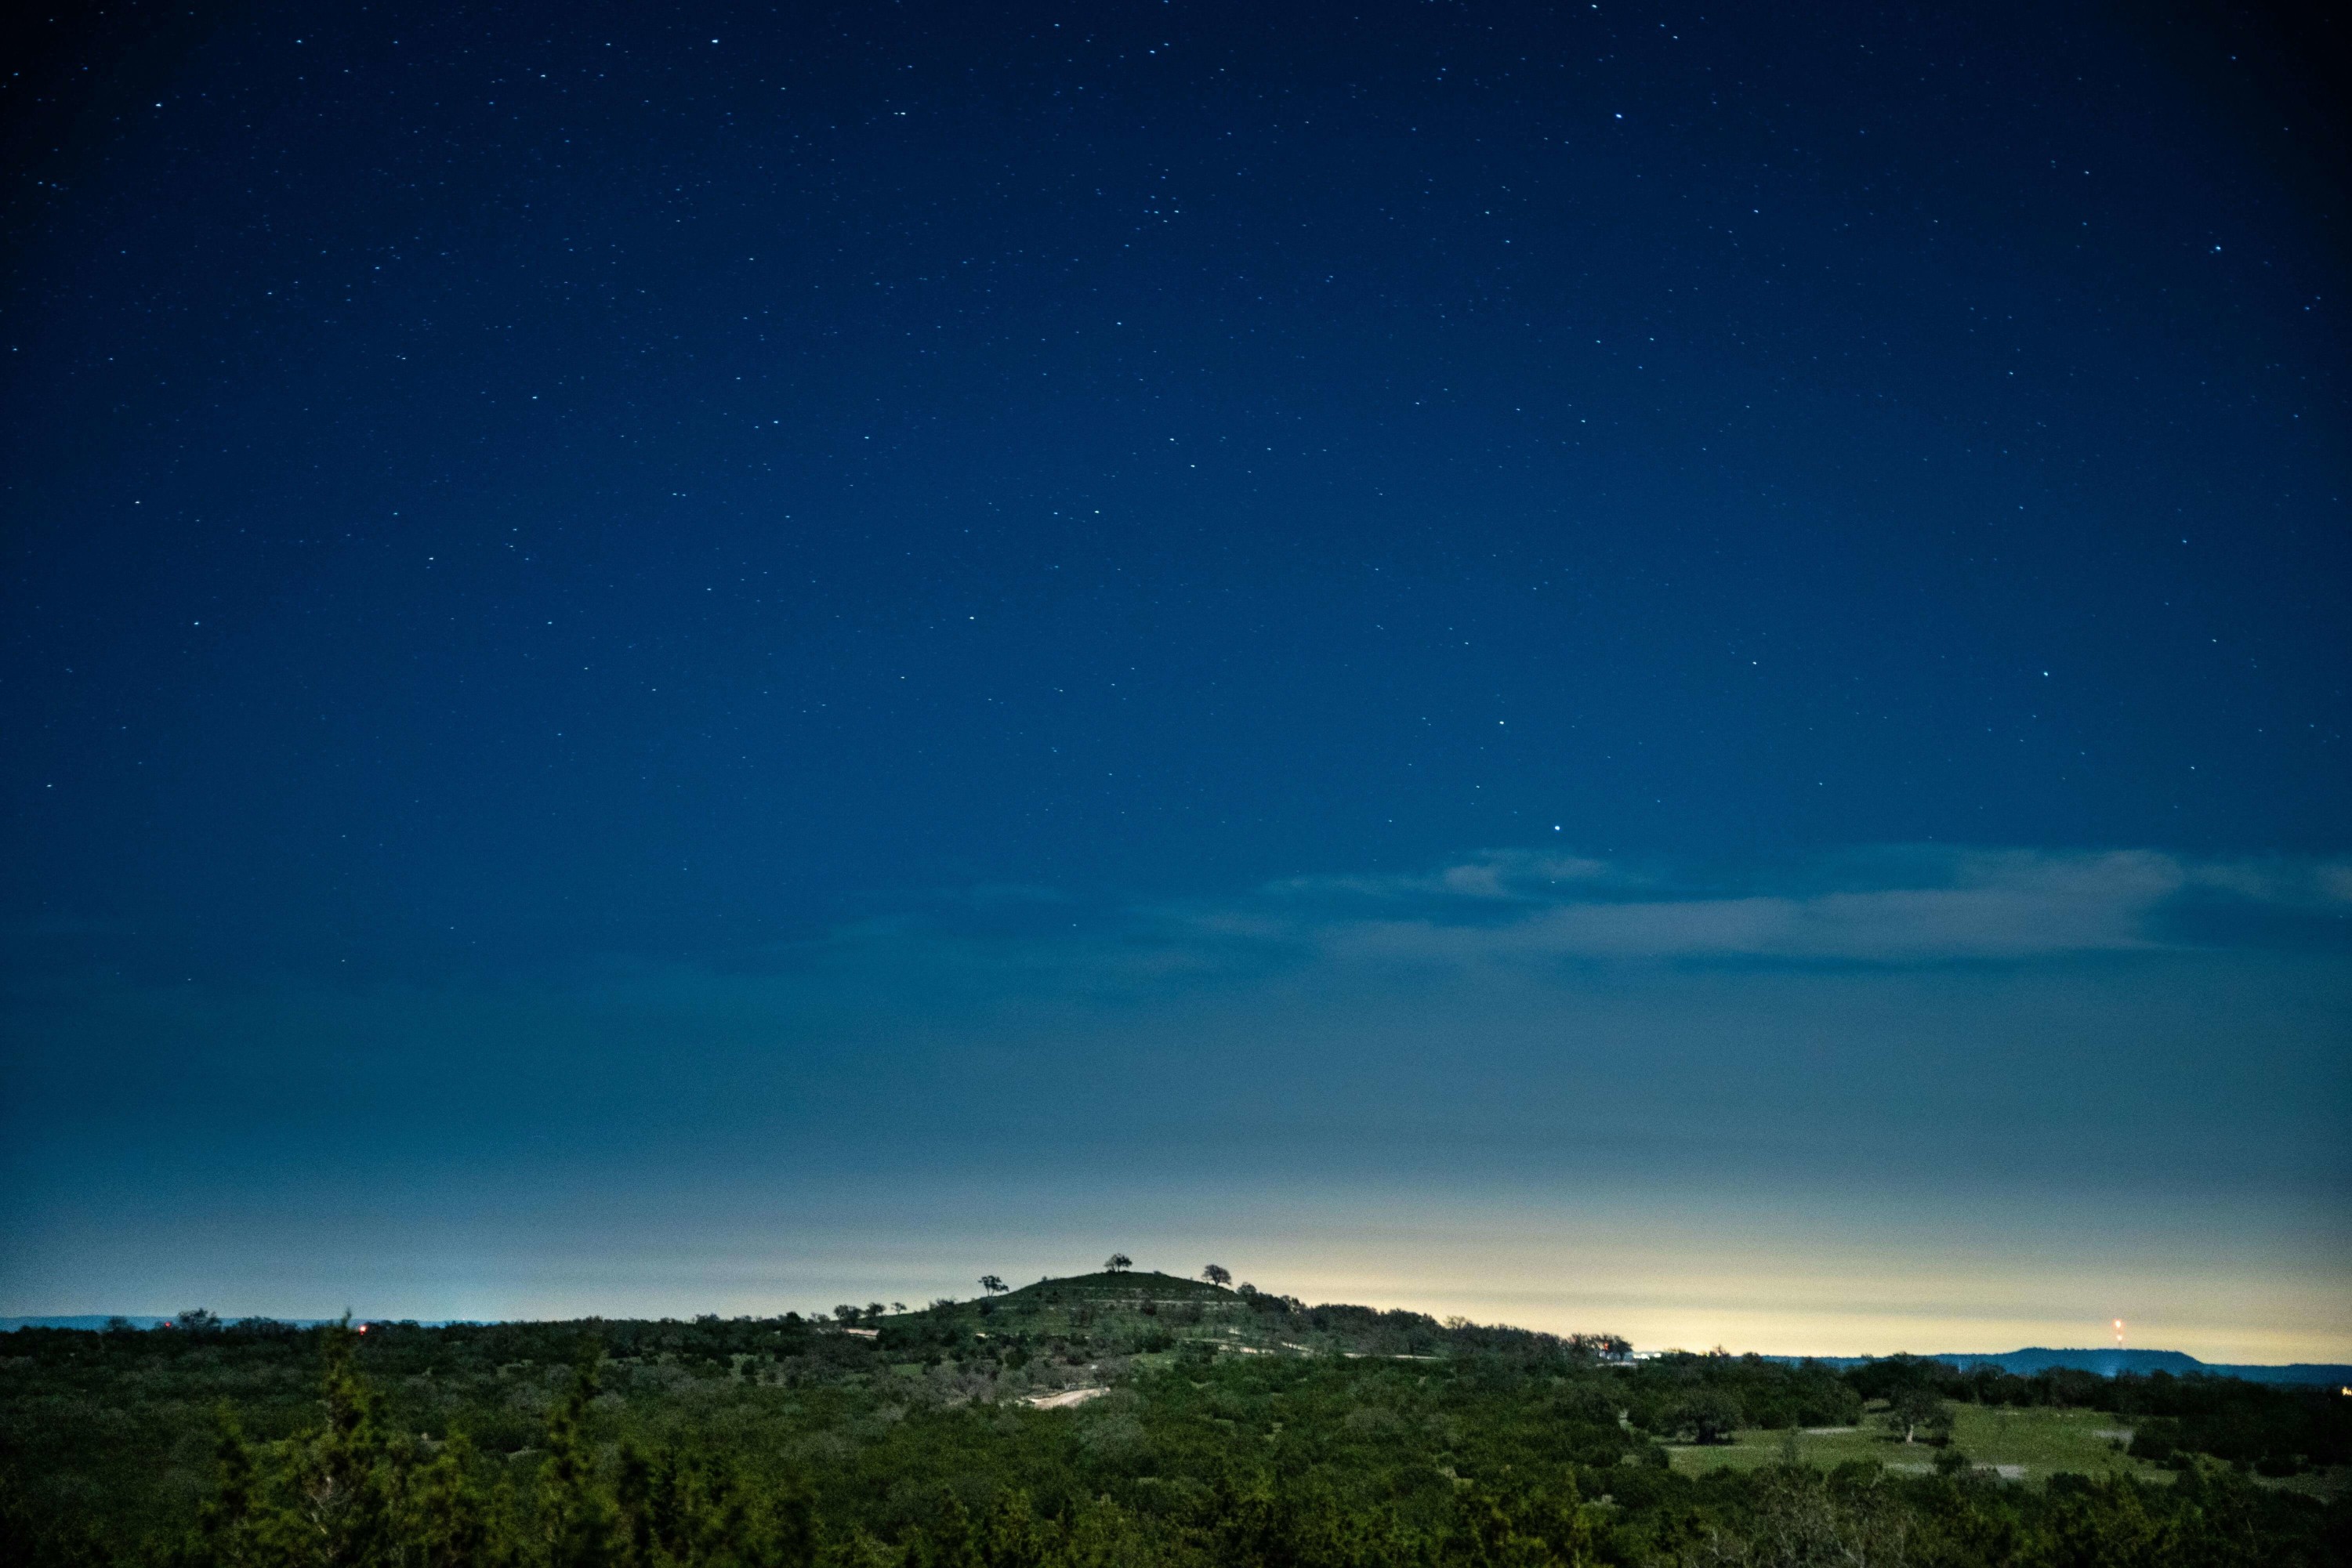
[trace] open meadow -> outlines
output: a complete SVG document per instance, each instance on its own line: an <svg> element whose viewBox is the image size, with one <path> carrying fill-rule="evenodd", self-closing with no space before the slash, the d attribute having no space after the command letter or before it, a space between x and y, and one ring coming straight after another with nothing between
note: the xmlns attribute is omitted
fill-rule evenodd
<svg viewBox="0 0 2352 1568"><path fill-rule="evenodd" d="M1851 1462L1880 1463L1895 1473L1929 1474L1946 1453L1963 1456L1971 1469L2008 1481L2039 1485L2062 1473L2169 1483L2174 1472L2127 1453L2134 1429L2113 1414L2088 1409L1961 1406L1955 1411L1949 1448L1903 1442L1903 1434L1886 1425L1883 1411L1872 1411L1861 1426L1738 1431L1729 1444L1673 1444L1667 1449L1675 1471L1695 1476L1723 1469L1749 1470L1790 1460L1826 1469Z"/></svg>

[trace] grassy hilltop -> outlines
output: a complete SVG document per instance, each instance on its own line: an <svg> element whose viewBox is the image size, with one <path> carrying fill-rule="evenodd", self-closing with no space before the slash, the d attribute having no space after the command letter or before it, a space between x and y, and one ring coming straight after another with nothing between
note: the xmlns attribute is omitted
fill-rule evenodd
<svg viewBox="0 0 2352 1568"><path fill-rule="evenodd" d="M1457 1319L1446 1324L1419 1313L1338 1305L1309 1306L1295 1298L1146 1270L1122 1270L1055 1278L969 1301L940 1301L921 1311L861 1314L851 1322L892 1343L945 1343L962 1336L1067 1353L1074 1345L1115 1360L1208 1353L1280 1355L1423 1356L1507 1340L1534 1342L1549 1339L1526 1331L1478 1327Z"/></svg>
<svg viewBox="0 0 2352 1568"><path fill-rule="evenodd" d="M1773 1541L1808 1540L1838 1560L1946 1564L2141 1563L2315 1564L2352 1560L2352 1508L2330 1499L2352 1454L2352 1401L2213 1379L2009 1373L1899 1360L1845 1369L1720 1355L1621 1360L1622 1340L1559 1337L1120 1270L906 1309L843 1306L829 1316L322 1328L190 1318L177 1329L26 1330L0 1336L0 1563L208 1568L1250 1568L1824 1562L1757 1554ZM2139 1542L2123 1557L2074 1550L2111 1539Z"/></svg>
<svg viewBox="0 0 2352 1568"><path fill-rule="evenodd" d="M1021 1301L1086 1300L1108 1303L1178 1304L1188 1302L1235 1304L1244 1298L1233 1288L1158 1271L1128 1270L1101 1271L1056 1279L1048 1277L994 1299L1007 1304Z"/></svg>
<svg viewBox="0 0 2352 1568"><path fill-rule="evenodd" d="M934 1304L928 1315L969 1322L984 1333L992 1320L1065 1332L1097 1327L1144 1332L1157 1326L1185 1337L1197 1337L1205 1325L1219 1329L1246 1326L1257 1315L1250 1310L1256 1292L1245 1295L1225 1287L1155 1271L1123 1270L1045 1279L999 1294L960 1302Z"/></svg>

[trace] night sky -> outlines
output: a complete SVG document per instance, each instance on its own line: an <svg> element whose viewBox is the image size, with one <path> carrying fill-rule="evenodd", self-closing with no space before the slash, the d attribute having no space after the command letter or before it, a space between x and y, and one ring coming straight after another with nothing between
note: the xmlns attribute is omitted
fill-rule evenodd
<svg viewBox="0 0 2352 1568"><path fill-rule="evenodd" d="M2119 1315L2138 1342L2234 1360L2352 1359L2352 836L2345 138L2297 26L2219 8L1220 5L138 6L16 25L0 279L0 1311L471 1316L803 1310L1092 1268L1113 1247L1180 1273L1216 1257L1266 1288L1691 1345L1844 1353L2097 1343Z"/></svg>

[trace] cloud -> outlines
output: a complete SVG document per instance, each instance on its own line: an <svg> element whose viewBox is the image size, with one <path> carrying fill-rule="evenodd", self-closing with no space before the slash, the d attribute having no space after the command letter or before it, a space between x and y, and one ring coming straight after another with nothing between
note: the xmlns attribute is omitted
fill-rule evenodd
<svg viewBox="0 0 2352 1568"><path fill-rule="evenodd" d="M2074 853L1888 847L1727 875L1626 866L1584 858L1500 850L1414 874L1289 879L1231 906L1191 908L1183 918L1202 936L1292 943L1338 959L1454 964L1569 960L1622 962L1717 959L1886 965L2000 961L2216 946L2227 942L2231 921L2273 933L2284 916L2341 932L2352 912L2352 870L2334 862L2200 862L2147 850Z"/></svg>

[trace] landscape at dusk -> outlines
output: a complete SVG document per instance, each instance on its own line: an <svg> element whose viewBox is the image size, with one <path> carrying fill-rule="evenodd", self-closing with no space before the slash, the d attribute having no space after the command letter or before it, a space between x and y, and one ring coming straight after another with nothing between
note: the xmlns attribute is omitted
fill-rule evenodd
<svg viewBox="0 0 2352 1568"><path fill-rule="evenodd" d="M2342 23L2288 6L1681 9L1647 5L310 6L77 8L7 26L0 635L0 1559L48 1563L981 1564L2352 1562L2352 606Z"/></svg>

